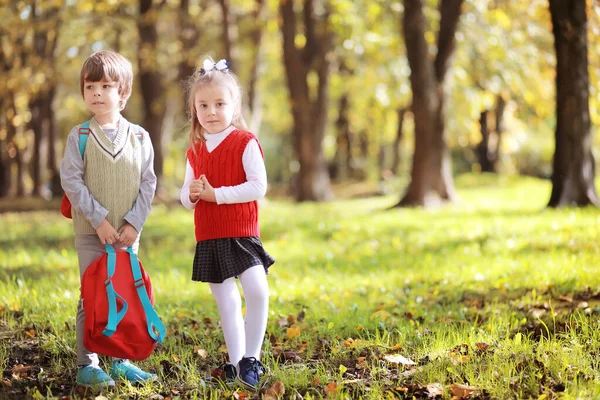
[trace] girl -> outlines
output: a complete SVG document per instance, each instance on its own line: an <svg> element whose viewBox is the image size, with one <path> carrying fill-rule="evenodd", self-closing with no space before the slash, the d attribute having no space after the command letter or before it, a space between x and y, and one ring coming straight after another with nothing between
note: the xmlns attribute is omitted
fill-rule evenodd
<svg viewBox="0 0 600 400"><path fill-rule="evenodd" d="M181 202L187 209L194 209L195 234L197 243L193 266L192 280L208 282L219 309L225 341L229 356L229 363L221 367L227 380L231 381L236 378L249 387L256 389L265 370L259 359L267 322L269 290L266 275L274 260L264 249L259 237L257 200L265 196L267 184L266 172L261 148L256 137L248 131L241 113L241 89L235 75L229 71L229 64L225 59L216 63L211 59L207 59L200 70L191 77L188 86L188 100L191 117L190 146L187 152L186 174L181 193ZM236 282L236 276L240 280L246 302L246 312L245 323L242 315L241 297Z"/></svg>

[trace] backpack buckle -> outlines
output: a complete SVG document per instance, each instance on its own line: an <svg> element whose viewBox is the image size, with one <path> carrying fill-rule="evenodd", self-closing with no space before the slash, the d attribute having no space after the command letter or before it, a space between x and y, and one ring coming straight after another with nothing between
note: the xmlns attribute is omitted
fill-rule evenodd
<svg viewBox="0 0 600 400"><path fill-rule="evenodd" d="M134 284L136 288L136 289L142 286L144 286L143 278L141 278L139 279L135 281L134 280Z"/></svg>
<svg viewBox="0 0 600 400"><path fill-rule="evenodd" d="M87 134L85 135L89 134L90 130L90 128L88 128L80 127L78 133L81 134Z"/></svg>

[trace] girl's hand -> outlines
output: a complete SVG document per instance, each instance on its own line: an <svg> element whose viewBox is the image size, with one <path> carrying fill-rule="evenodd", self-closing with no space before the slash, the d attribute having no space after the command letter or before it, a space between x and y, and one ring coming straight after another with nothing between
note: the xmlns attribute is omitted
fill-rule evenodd
<svg viewBox="0 0 600 400"><path fill-rule="evenodd" d="M205 175L200 175L200 179L203 183L204 190L201 192L199 198L204 201L211 202L216 202L215 192L214 189L210 184L207 179Z"/></svg>
<svg viewBox="0 0 600 400"><path fill-rule="evenodd" d="M201 179L197 179L190 182L190 191L189 198L192 203L193 203L197 202L200 198L200 194L204 191L205 188L204 183Z"/></svg>
<svg viewBox="0 0 600 400"><path fill-rule="evenodd" d="M137 231L131 224L127 223L120 227L119 232L119 242L128 247L132 246L136 239L138 235Z"/></svg>

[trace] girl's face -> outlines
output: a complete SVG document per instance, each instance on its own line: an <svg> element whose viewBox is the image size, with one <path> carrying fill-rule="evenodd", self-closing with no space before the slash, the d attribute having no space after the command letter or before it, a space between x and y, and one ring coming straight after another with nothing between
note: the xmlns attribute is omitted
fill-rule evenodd
<svg viewBox="0 0 600 400"><path fill-rule="evenodd" d="M207 133L212 134L220 132L229 127L232 122L234 114L234 107L233 100L229 91L219 86L205 86L199 88L196 92L194 103L198 121Z"/></svg>

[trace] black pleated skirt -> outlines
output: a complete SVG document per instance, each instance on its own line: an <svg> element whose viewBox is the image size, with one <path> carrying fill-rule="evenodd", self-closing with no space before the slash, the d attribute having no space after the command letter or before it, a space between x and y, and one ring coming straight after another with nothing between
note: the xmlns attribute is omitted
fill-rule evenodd
<svg viewBox="0 0 600 400"><path fill-rule="evenodd" d="M267 253L258 237L242 237L240 238L224 238L201 241L197 243L193 266L192 280L213 283L221 283L227 279L238 276L248 269L258 265L262 265L267 273L269 268L275 261L272 256Z"/></svg>

